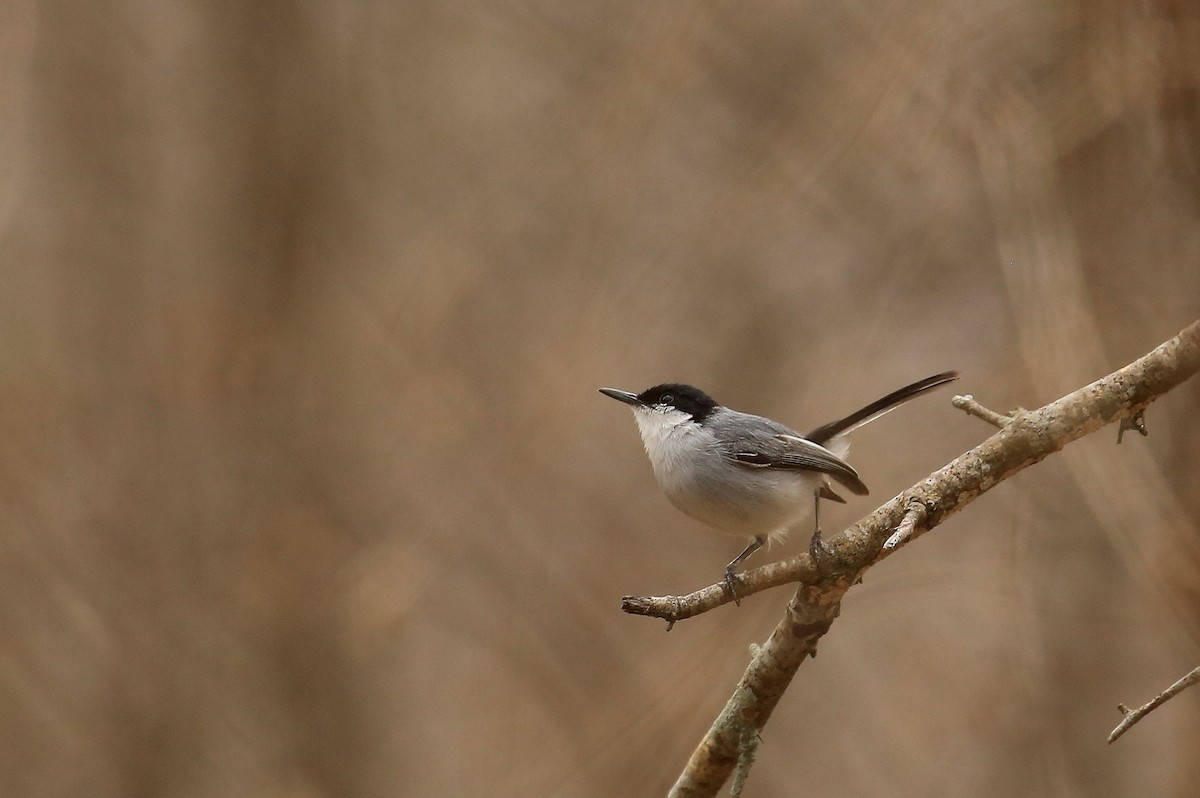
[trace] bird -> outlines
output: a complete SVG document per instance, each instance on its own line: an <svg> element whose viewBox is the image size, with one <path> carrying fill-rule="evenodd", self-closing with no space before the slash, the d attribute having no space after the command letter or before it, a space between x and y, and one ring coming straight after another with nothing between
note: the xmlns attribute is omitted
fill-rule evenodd
<svg viewBox="0 0 1200 798"><path fill-rule="evenodd" d="M777 421L725 407L701 389L685 383L661 383L636 394L613 388L599 388L601 393L630 406L658 484L676 509L714 529L749 540L744 550L725 567L724 580L736 601L737 567L769 541L778 540L811 514L815 526L808 550L820 569L823 549L819 519L820 499L846 503L834 486L856 495L868 495L868 490L855 468L845 461L851 432L913 399L959 378L958 371L946 371L904 386L849 415L816 428L803 435Z"/></svg>

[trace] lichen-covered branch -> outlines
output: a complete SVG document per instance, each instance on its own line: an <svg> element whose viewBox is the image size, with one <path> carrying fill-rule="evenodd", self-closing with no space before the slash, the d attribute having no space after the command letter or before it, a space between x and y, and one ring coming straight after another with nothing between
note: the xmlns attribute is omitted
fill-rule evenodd
<svg viewBox="0 0 1200 798"><path fill-rule="evenodd" d="M840 535L825 541L831 556L823 577L807 554L744 573L737 584L742 597L791 581L801 583L770 639L755 654L731 698L693 754L670 796L713 796L737 767L742 780L753 752L746 747L756 738L804 658L815 653L817 642L835 618L843 595L869 567L939 524L996 485L1075 440L1106 425L1137 416L1157 398L1200 371L1200 324L1199 320L1151 352L1123 368L1041 408L1005 418L1003 427L990 438L892 499ZM717 584L683 597L626 597L622 606L629 612L663 618L672 623L732 601L724 585ZM905 538L891 548L884 546L908 516ZM924 507L923 518L909 512L915 503Z"/></svg>

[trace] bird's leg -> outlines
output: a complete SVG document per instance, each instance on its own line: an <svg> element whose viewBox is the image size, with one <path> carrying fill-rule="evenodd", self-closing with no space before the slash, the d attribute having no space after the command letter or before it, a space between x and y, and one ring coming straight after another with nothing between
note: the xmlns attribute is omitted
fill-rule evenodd
<svg viewBox="0 0 1200 798"><path fill-rule="evenodd" d="M819 518L820 492L815 490L814 495L814 532L809 544L809 554L821 575L826 577L825 562L827 552L823 544Z"/></svg>
<svg viewBox="0 0 1200 798"><path fill-rule="evenodd" d="M740 599L737 594L735 587L737 576L735 569L738 565L754 553L765 544L766 538L762 536L755 536L741 553L726 566L724 573L724 581L734 599L736 605L740 606Z"/></svg>

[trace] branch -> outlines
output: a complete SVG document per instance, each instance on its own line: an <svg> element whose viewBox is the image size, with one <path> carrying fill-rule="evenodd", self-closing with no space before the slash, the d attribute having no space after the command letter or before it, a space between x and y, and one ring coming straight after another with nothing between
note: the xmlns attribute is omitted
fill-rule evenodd
<svg viewBox="0 0 1200 798"><path fill-rule="evenodd" d="M838 586L801 585L780 622L765 644L755 650L751 661L728 702L693 754L669 795L673 798L688 796L713 796L736 766L737 771L733 794L738 795L756 751L758 737L794 674L805 657L816 655L816 645L840 612L840 600L849 584L844 583Z"/></svg>
<svg viewBox="0 0 1200 798"><path fill-rule="evenodd" d="M668 631L678 622L717 608L734 600L726 583L722 581L682 596L623 596L621 604L622 611L630 614L660 618L668 622ZM737 587L739 599L762 591L789 583L818 584L823 576L807 551L790 560L771 563L742 573L738 577ZM925 506L915 501L909 508L897 529L884 544L885 549L895 548L913 535L917 527L923 525L926 512Z"/></svg>
<svg viewBox="0 0 1200 798"><path fill-rule="evenodd" d="M1145 356L1110 375L1034 411L1026 411L1006 420L995 435L898 495L837 537L825 540L831 563L824 579L807 554L747 572L738 580L738 594L743 597L792 580L801 583L768 642L755 652L734 693L693 754L669 795L676 797L713 796L737 766L739 787L754 752L754 742L805 656L815 655L816 645L838 613L842 596L871 566L939 524L991 488L1083 436L1113 422L1137 416L1156 399L1200 370L1200 324L1199 320ZM626 597L622 606L629 612L663 618L673 623L733 600L719 583L683 597ZM906 539L887 549L885 545L908 516ZM924 519L909 513L914 504L924 508Z"/></svg>
<svg viewBox="0 0 1200 798"><path fill-rule="evenodd" d="M623 611L630 614L660 618L668 622L668 631L678 621L690 618L734 601L726 583L723 580L683 596L623 596L621 606ZM742 599L764 590L795 582L814 584L821 582L821 574L809 554L805 552L789 560L771 563L740 573L737 579L738 598Z"/></svg>
<svg viewBox="0 0 1200 798"><path fill-rule="evenodd" d="M1111 744L1121 736L1144 716L1182 691L1200 681L1200 667L1197 667L1157 696L1150 702L1135 710L1131 710L1122 704L1118 704L1118 710L1125 714L1123 720L1108 736L1107 742Z"/></svg>

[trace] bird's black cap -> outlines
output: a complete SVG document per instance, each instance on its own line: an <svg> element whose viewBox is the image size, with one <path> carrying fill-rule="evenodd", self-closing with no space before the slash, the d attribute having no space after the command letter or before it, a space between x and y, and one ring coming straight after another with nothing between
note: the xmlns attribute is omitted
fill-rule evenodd
<svg viewBox="0 0 1200 798"><path fill-rule="evenodd" d="M718 405L716 401L702 390L691 385L679 383L665 383L647 389L636 397L647 406L665 405L689 414L698 422L702 422Z"/></svg>

